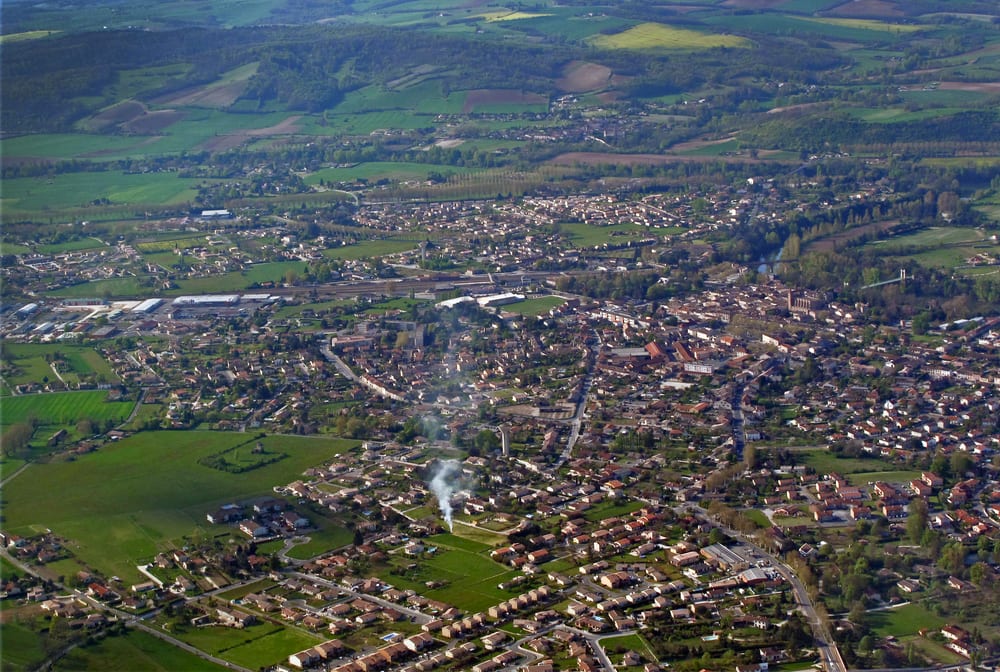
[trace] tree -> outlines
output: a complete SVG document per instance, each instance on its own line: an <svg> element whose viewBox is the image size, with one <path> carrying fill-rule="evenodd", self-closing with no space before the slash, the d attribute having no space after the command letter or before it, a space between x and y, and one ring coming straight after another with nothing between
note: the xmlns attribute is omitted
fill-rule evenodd
<svg viewBox="0 0 1000 672"><path fill-rule="evenodd" d="M929 516L927 502L923 498L917 497L909 503L907 526L907 534L911 542L916 545L920 543L927 526Z"/></svg>

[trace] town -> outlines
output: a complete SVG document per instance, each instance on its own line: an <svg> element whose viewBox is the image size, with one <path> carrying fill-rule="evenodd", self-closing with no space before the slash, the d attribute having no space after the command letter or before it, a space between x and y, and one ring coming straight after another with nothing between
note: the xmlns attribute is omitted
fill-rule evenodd
<svg viewBox="0 0 1000 672"><path fill-rule="evenodd" d="M188 466L220 478L257 477L297 460L292 439L347 439L289 479L244 497L204 492L188 510L185 533L161 540L122 576L111 574L68 528L7 511L4 595L47 622L95 640L134 627L230 669L417 670L553 670L848 669L995 663L1000 641L995 605L1000 554L1000 485L997 480L1000 315L930 322L923 317L889 322L876 318L885 308L785 281L776 239L769 258L745 264L719 258L719 236L749 221L766 228L810 207L835 210L844 204L815 201L820 185L796 178L794 185L749 178L742 186L630 197L611 195L361 206L352 231L309 233L303 221L253 226L225 210L162 222L161 230L55 254L25 253L2 271L26 300L3 308L3 382L15 401L54 393L101 394L129 411L70 425L30 418L7 431L6 456L23 466L4 477L5 499L44 465L72 468L151 438L204 434L227 438ZM192 279L246 273L257 264L296 262L285 278L233 291L180 293ZM57 291L116 279L135 281L147 289L142 295L59 298ZM402 245L377 256L331 256L327 252L380 243L374 232ZM852 207L881 209L886 187L871 183L850 196ZM897 292L923 271L912 268L870 282Z"/></svg>

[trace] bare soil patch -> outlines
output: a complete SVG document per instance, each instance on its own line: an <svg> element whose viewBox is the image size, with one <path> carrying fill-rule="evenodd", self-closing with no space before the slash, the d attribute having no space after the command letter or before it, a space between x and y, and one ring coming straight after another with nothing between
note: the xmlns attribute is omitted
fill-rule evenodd
<svg viewBox="0 0 1000 672"><path fill-rule="evenodd" d="M548 102L548 98L540 94L528 93L510 89L481 89L468 91L463 108L463 113L473 112L477 106L485 106L498 104L525 105L544 104Z"/></svg>
<svg viewBox="0 0 1000 672"><path fill-rule="evenodd" d="M148 109L142 104L135 101L124 101L104 110L93 116L90 120L89 125L96 130L102 130L111 126L129 121L146 113Z"/></svg>
<svg viewBox="0 0 1000 672"><path fill-rule="evenodd" d="M156 105L171 106L196 106L222 109L231 106L245 90L247 83L245 79L224 84L208 85L186 89L179 92L158 98L153 101Z"/></svg>
<svg viewBox="0 0 1000 672"><path fill-rule="evenodd" d="M850 17L883 18L904 17L904 12L896 3L885 0L852 0L828 10L824 13L835 16Z"/></svg>
<svg viewBox="0 0 1000 672"><path fill-rule="evenodd" d="M143 114L130 120L121 126L125 131L141 135L155 134L159 133L184 117L184 113L176 110L162 110Z"/></svg>
<svg viewBox="0 0 1000 672"><path fill-rule="evenodd" d="M250 139L280 135L288 135L296 133L300 130L298 123L302 115L294 115L287 118L278 124L265 128L237 131L214 137L200 144L198 148L213 152L220 152L237 147Z"/></svg>
<svg viewBox="0 0 1000 672"><path fill-rule="evenodd" d="M611 68L595 63L583 61L572 61L564 68L562 77L556 80L555 85L562 91L573 93L580 93L604 88L608 85L612 74Z"/></svg>
<svg viewBox="0 0 1000 672"><path fill-rule="evenodd" d="M695 150L714 145L722 144L733 140L736 136L728 136L723 138L707 140L706 139L698 140L693 140L676 144L671 147L671 151L678 152L678 151L683 152Z"/></svg>
<svg viewBox="0 0 1000 672"><path fill-rule="evenodd" d="M786 106L773 108L767 111L767 114L775 114L806 109L823 104L819 102L814 102L810 103L805 103Z"/></svg>
<svg viewBox="0 0 1000 672"><path fill-rule="evenodd" d="M944 90L949 90L994 93L1000 92L1000 82L953 82L941 82L938 88Z"/></svg>

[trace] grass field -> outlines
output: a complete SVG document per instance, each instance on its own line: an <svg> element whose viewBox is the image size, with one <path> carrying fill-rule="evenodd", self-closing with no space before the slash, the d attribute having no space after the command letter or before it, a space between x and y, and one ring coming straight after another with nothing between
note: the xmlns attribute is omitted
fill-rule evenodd
<svg viewBox="0 0 1000 672"><path fill-rule="evenodd" d="M4 180L2 204L5 219L30 215L41 217L56 216L60 211L86 208L98 202L102 205L140 205L147 204L159 206L184 203L195 198L197 180L179 177L172 173L128 174L117 171L66 173L46 178L19 178Z"/></svg>
<svg viewBox="0 0 1000 672"><path fill-rule="evenodd" d="M270 622L263 622L240 629L232 629L223 627L195 628L188 627L170 634L199 649L216 656L254 670L271 666L284 661L291 654L314 645L322 641L321 637Z"/></svg>
<svg viewBox="0 0 1000 672"><path fill-rule="evenodd" d="M74 461L32 466L31 479L15 479L4 487L6 526L25 536L47 527L71 541L70 548L85 563L105 574L141 579L134 565L162 550L182 545L184 536L224 529L205 524L205 512L218 505L270 493L273 486L294 480L301 472L357 444L352 441L271 435L261 440L266 450L285 452L288 458L243 474L230 474L197 464L200 458L248 441L248 435L236 433L190 432L152 432L139 434Z"/></svg>
<svg viewBox="0 0 1000 672"><path fill-rule="evenodd" d="M722 14L705 18L704 23L726 28L742 34L754 33L784 36L800 36L806 38L822 37L830 39L861 43L885 42L887 38L904 39L909 33L888 31L883 26L897 26L875 21L872 26L832 23L833 19L818 19L770 13L732 15Z"/></svg>
<svg viewBox="0 0 1000 672"><path fill-rule="evenodd" d="M847 478L848 482L852 485L857 486L863 486L878 481L882 481L892 483L906 483L914 479L918 479L922 473L918 470L891 470L887 471L871 471L851 473Z"/></svg>
<svg viewBox="0 0 1000 672"><path fill-rule="evenodd" d="M348 260L357 260L375 258L415 249L418 244L411 241L384 239L363 241L353 245L332 248L323 251L324 256L331 259Z"/></svg>
<svg viewBox="0 0 1000 672"><path fill-rule="evenodd" d="M640 237L654 233L661 234L667 234L684 231L679 228L651 229L632 224L617 224L609 226L598 226L585 223L574 222L560 224L561 231L571 239L575 245L582 247L594 247L613 242L625 242L629 236Z"/></svg>
<svg viewBox="0 0 1000 672"><path fill-rule="evenodd" d="M290 558L306 560L320 554L346 545L352 542L353 534L342 525L330 519L318 516L314 512L310 512L307 516L318 529L304 533L309 539L307 543L295 545L288 553Z"/></svg>
<svg viewBox="0 0 1000 672"><path fill-rule="evenodd" d="M27 627L12 619L5 619L0 630L0 651L2 651L2 666L5 672L19 672L38 669L39 665L45 661L46 653L42 646L44 638Z"/></svg>
<svg viewBox="0 0 1000 672"><path fill-rule="evenodd" d="M529 298L512 306L507 306L505 310L527 316L536 316L548 314L551 309L562 305L566 300L556 296L541 296Z"/></svg>
<svg viewBox="0 0 1000 672"><path fill-rule="evenodd" d="M877 612L869 612L868 617L875 633L882 637L890 636L901 637L909 635L915 635L922 628L938 629L946 623L945 619L935 615L916 602L901 607Z"/></svg>
<svg viewBox="0 0 1000 672"><path fill-rule="evenodd" d="M2 398L2 423L6 425L25 422L32 418L36 419L41 426L67 426L76 424L80 420L86 418L96 423L102 423L108 420L119 422L127 417L134 406L134 402L107 402L108 392L99 390L58 393L36 394Z"/></svg>
<svg viewBox="0 0 1000 672"><path fill-rule="evenodd" d="M5 364L3 368L4 381L11 386L33 383L41 384L46 376L50 381L56 378L46 357L59 357L63 363L60 367L60 375L70 384L75 384L82 378L91 377L108 382L117 382L118 378L106 360L95 350L89 347L69 345L4 343L4 356Z"/></svg>
<svg viewBox="0 0 1000 672"><path fill-rule="evenodd" d="M831 452L821 449L803 452L797 454L806 464L812 467L821 475L835 472L843 475L859 473L891 470L893 465L880 459L870 458L840 458Z"/></svg>
<svg viewBox="0 0 1000 672"><path fill-rule="evenodd" d="M673 27L662 24L647 22L613 35L600 35L589 40L596 47L608 49L630 49L634 50L655 49L688 50L703 49L719 47L748 47L752 44L747 40L738 36L706 33Z"/></svg>
<svg viewBox="0 0 1000 672"><path fill-rule="evenodd" d="M106 670L127 669L137 672L171 672L177 670L188 672L212 672L226 669L185 651L144 632L131 628L125 635L106 637L95 644L75 648L53 666L52 670L67 672L102 672Z"/></svg>
<svg viewBox="0 0 1000 672"><path fill-rule="evenodd" d="M443 601L471 613L484 610L510 597L508 593L496 587L519 573L486 557L486 546L466 540L458 541L450 535L439 535L426 539L427 547L437 547L437 552L424 556L419 562L415 573L410 573L406 577L394 576L387 579L399 588L412 588L424 596ZM430 580L447 582L445 586L429 590L423 583ZM402 564L410 564L403 559Z"/></svg>

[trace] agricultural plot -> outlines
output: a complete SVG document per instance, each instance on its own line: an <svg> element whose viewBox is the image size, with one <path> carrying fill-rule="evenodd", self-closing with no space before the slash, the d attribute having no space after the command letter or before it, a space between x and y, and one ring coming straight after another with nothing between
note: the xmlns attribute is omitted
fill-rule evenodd
<svg viewBox="0 0 1000 672"><path fill-rule="evenodd" d="M315 186L323 182L330 183L351 182L361 179L373 182L385 179L394 181L411 180L425 180L430 172L439 172L446 174L468 173L473 170L464 167L419 163L397 162L367 162L344 168L326 168L311 174L305 179L307 184Z"/></svg>
<svg viewBox="0 0 1000 672"><path fill-rule="evenodd" d="M655 23L643 23L613 35L601 35L590 40L593 45L600 48L641 50L650 49L690 50L724 47L734 48L751 46L750 41L738 36L707 33Z"/></svg>
<svg viewBox="0 0 1000 672"><path fill-rule="evenodd" d="M197 180L179 177L174 173L131 174L115 171L105 172L65 173L45 178L27 178L5 179L3 196L1 200L4 220L34 215L48 218L66 211L102 205L129 205L139 207L148 204L157 206L183 203L195 197Z"/></svg>
<svg viewBox="0 0 1000 672"><path fill-rule="evenodd" d="M82 562L108 575L142 579L134 566L158 552L182 545L184 536L214 534L226 529L206 524L205 512L222 504L270 494L273 486L294 480L307 468L320 463L357 444L353 441L281 436L271 436L260 439L266 450L285 452L288 458L241 474L228 473L200 465L198 460L247 441L246 434L195 432L144 432L74 461L32 466L32 479L15 479L4 486L6 525L21 535L31 535L40 529L50 528L57 534L72 541L71 549ZM100 496L95 496L95 484L100 484Z"/></svg>
<svg viewBox="0 0 1000 672"><path fill-rule="evenodd" d="M765 14L731 15L720 14L703 19L706 24L729 29L742 34L752 33L781 36L800 36L808 38L821 38L866 44L877 42L893 41L904 38L913 32L894 32L885 27L901 25L878 22L871 26L844 25L823 20L804 17L767 13Z"/></svg>
<svg viewBox="0 0 1000 672"><path fill-rule="evenodd" d="M635 21L609 16L599 13L589 17L579 8L569 8L564 10L555 10L551 15L524 18L501 25L506 28L531 34L542 34L552 37L581 42L608 32L623 31L635 25Z"/></svg>
<svg viewBox="0 0 1000 672"><path fill-rule="evenodd" d="M60 393L26 395L2 398L3 414L2 421L4 425L26 422L33 418L41 425L59 427L74 425L81 419L89 419L96 424L107 421L118 422L126 418L133 407L134 402L107 402L107 391L81 391Z"/></svg>
<svg viewBox="0 0 1000 672"><path fill-rule="evenodd" d="M69 159L86 157L98 161L105 156L99 152L113 151L122 152L138 145L141 141L135 138L74 134L40 134L7 138L0 141L0 152L4 157L19 158ZM5 193L8 184L17 180L5 180ZM34 182L44 182L44 179L33 178Z"/></svg>

